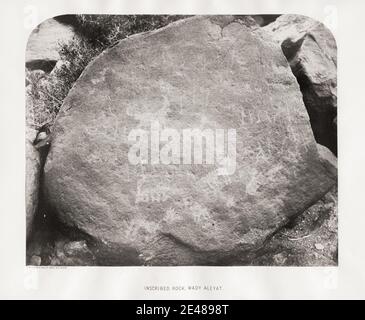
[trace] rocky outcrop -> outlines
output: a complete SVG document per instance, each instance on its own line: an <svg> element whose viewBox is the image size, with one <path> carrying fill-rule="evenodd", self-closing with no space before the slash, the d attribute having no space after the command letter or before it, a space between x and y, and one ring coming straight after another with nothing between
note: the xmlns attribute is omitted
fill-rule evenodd
<svg viewBox="0 0 365 320"><path fill-rule="evenodd" d="M260 248L268 237L324 195L335 182L335 177L325 169L319 159L309 120L298 84L280 48L261 28L251 29L234 18L228 17L196 17L177 22L159 30L130 37L104 52L89 65L78 80L64 102L53 129L51 147L44 171L44 190L50 206L64 224L76 228L92 237L110 256L105 258L123 264L166 265L185 265L236 264L246 254ZM228 150L228 155L201 163L194 157L200 154L192 152L191 164L183 159L190 148L184 149L179 140L185 129L207 130L214 135L216 149L223 144ZM131 150L139 140L142 147L130 158ZM152 135L162 136L160 142L152 144ZM208 139L204 143L206 152L210 144ZM142 141L149 141L144 150ZM143 140L146 134L150 140Z"/></svg>
<svg viewBox="0 0 365 320"><path fill-rule="evenodd" d="M46 72L50 72L60 58L58 51L58 47L60 43L69 41L75 36L75 32L71 26L62 23L52 18L43 22L33 30L29 37L27 45L26 56L26 67L30 70L42 70Z"/></svg>
<svg viewBox="0 0 365 320"><path fill-rule="evenodd" d="M334 122L337 112L337 51L335 39L329 30L321 23L305 16L295 15L282 15L274 22L263 28L281 45L283 51L289 62L292 70L297 79L303 94L303 98L309 114L314 134L317 142L329 148L333 153L337 154L337 128Z"/></svg>

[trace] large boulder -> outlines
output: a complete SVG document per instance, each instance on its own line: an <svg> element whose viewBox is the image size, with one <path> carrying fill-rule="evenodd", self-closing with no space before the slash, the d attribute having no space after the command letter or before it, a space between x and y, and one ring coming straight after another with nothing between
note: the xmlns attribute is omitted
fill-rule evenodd
<svg viewBox="0 0 365 320"><path fill-rule="evenodd" d="M232 16L218 17L195 17L176 22L156 31L136 35L122 41L99 56L87 67L65 100L53 129L51 146L44 172L45 192L51 208L62 222L91 236L100 244L99 254L108 253L119 264L171 265L211 265L240 263L245 254L260 247L271 234L324 195L335 182L335 178L323 167L319 160L315 143L299 87L278 44L273 42L261 28L250 28ZM208 137L202 145L205 156L203 164L199 161L198 139L194 139L194 150L184 144L189 140L183 135L189 129L204 130ZM213 162L210 157L211 143L208 132L213 133ZM222 159L222 146L229 150Z"/></svg>
<svg viewBox="0 0 365 320"><path fill-rule="evenodd" d="M34 220L37 210L38 206L39 190L39 185L41 166L39 151L34 147L33 142L36 136L36 131L31 128L27 128L26 133L26 184L25 188L26 202L26 236L28 240L30 235L31 234Z"/></svg>
<svg viewBox="0 0 365 320"><path fill-rule="evenodd" d="M314 134L317 142L329 148L333 153L337 154L337 128L334 122L337 112L337 51L336 42L331 32L321 23L305 16L297 15L282 15L274 22L264 27L264 30L270 33L275 41L281 44L282 49L290 64L291 68L299 83L303 94L303 98L309 114Z"/></svg>

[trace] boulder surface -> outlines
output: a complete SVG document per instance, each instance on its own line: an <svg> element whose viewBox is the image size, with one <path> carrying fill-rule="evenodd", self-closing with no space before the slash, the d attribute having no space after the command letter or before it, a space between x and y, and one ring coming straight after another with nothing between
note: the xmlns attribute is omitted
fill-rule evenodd
<svg viewBox="0 0 365 320"><path fill-rule="evenodd" d="M316 145L298 84L279 45L259 28L249 28L233 16L218 17L195 17L173 23L164 28L130 37L104 52L87 67L65 99L53 129L51 146L45 166L44 175L45 194L51 208L62 222L91 236L102 248L100 254L105 253L117 255L118 264L135 265L222 265L239 263L245 253L258 249L270 235L323 196L335 182L335 178L323 167L318 157ZM215 135L216 155L218 151L218 132L223 132L229 153L227 170L221 170L224 162L194 161L190 164L182 161L187 149L178 154L171 142L186 129L211 130ZM142 144L143 132L148 134L147 157L141 147L139 155L142 163L136 164L128 156L134 145L128 138L136 130L141 130L139 140ZM152 153L181 155L171 159L172 163L161 162L162 157L152 160ZM162 136L164 131L165 138L153 143L152 135ZM235 139L228 140L228 130L235 130ZM203 145L208 150L208 138ZM196 157L195 149L189 151Z"/></svg>

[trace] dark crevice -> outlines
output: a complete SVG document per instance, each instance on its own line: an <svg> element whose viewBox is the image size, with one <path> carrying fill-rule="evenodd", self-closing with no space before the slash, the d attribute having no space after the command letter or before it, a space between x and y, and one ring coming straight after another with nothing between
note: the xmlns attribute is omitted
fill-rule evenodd
<svg viewBox="0 0 365 320"><path fill-rule="evenodd" d="M293 74L296 78L300 88L303 97L303 101L309 116L311 126L316 142L328 148L337 156L337 128L335 122L337 115L337 111L331 98L327 97L320 97L316 95L315 84L312 83L302 66L299 59L295 58L307 36L305 36L295 42L288 40L284 41L281 46L283 52L290 65Z"/></svg>
<svg viewBox="0 0 365 320"><path fill-rule="evenodd" d="M32 232L27 240L26 246L27 248L27 258L26 256L27 265L29 265L33 254L41 256L42 265L50 265L55 252L55 245L58 239L67 239L67 241L75 241L86 240L88 244L93 244L93 239L89 235L75 228L67 226L60 221L54 209L48 204L46 196L44 192L44 166L50 147L50 143L42 143L34 146L39 151L40 163L40 171L38 195L38 205L31 228Z"/></svg>
<svg viewBox="0 0 365 320"><path fill-rule="evenodd" d="M266 14L264 15L251 15L251 16L256 22L259 26L263 27L275 21L276 21L277 18L280 17L280 14Z"/></svg>
<svg viewBox="0 0 365 320"><path fill-rule="evenodd" d="M303 101L309 116L312 129L315 139L318 143L327 147L337 156L337 130L334 122L337 115L336 109L332 105L331 101L328 99L321 98L314 95L313 85L305 74L292 68L293 72L296 77L298 83L303 96Z"/></svg>

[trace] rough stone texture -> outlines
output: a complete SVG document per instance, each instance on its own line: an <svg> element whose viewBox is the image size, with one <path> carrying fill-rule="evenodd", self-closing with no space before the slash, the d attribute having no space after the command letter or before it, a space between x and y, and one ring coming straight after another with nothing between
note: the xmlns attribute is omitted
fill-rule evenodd
<svg viewBox="0 0 365 320"><path fill-rule="evenodd" d="M37 209L38 205L39 187L40 169L41 171L40 157L38 152L33 145L33 142L36 136L36 131L30 128L27 128L26 137L26 184L25 188L26 200L26 235L28 239L32 231L32 226Z"/></svg>
<svg viewBox="0 0 365 320"><path fill-rule="evenodd" d="M264 30L269 32L273 37L277 41L281 44L282 49L289 62L293 72L298 80L303 94L303 98L309 114L314 134L317 142L328 147L332 152L337 153L337 132L335 127L333 121L337 114L337 49L335 40L331 32L321 23L305 16L295 15L282 15L274 22L264 27Z"/></svg>
<svg viewBox="0 0 365 320"><path fill-rule="evenodd" d="M336 176L337 176L338 167L337 164L337 158L333 155L331 151L325 147L319 144L317 144L317 148L320 160L326 168L330 173L331 175Z"/></svg>
<svg viewBox="0 0 365 320"><path fill-rule="evenodd" d="M40 69L46 72L50 72L60 58L58 52L58 43L70 41L75 35L72 27L59 22L54 19L48 19L36 27L29 36L26 53L26 67L30 70L35 70Z"/></svg>
<svg viewBox="0 0 365 320"><path fill-rule="evenodd" d="M93 237L101 245L100 254L107 254L106 260L121 264L165 265L226 264L239 263L243 255L260 247L266 238L325 194L335 181L319 161L316 146L298 85L279 46L260 29L250 29L230 17L196 17L174 23L163 29L130 37L104 52L87 67L65 100L53 129L51 147L45 167L45 191L51 207L65 225L77 228ZM218 176L218 165L133 165L128 162L128 132L139 127L149 131L151 121L158 121L161 127L179 129L237 129L237 167L233 175Z"/></svg>
<svg viewBox="0 0 365 320"><path fill-rule="evenodd" d="M42 262L42 261L41 257L40 257L36 255L35 255L31 257L29 265L36 266L40 266Z"/></svg>

